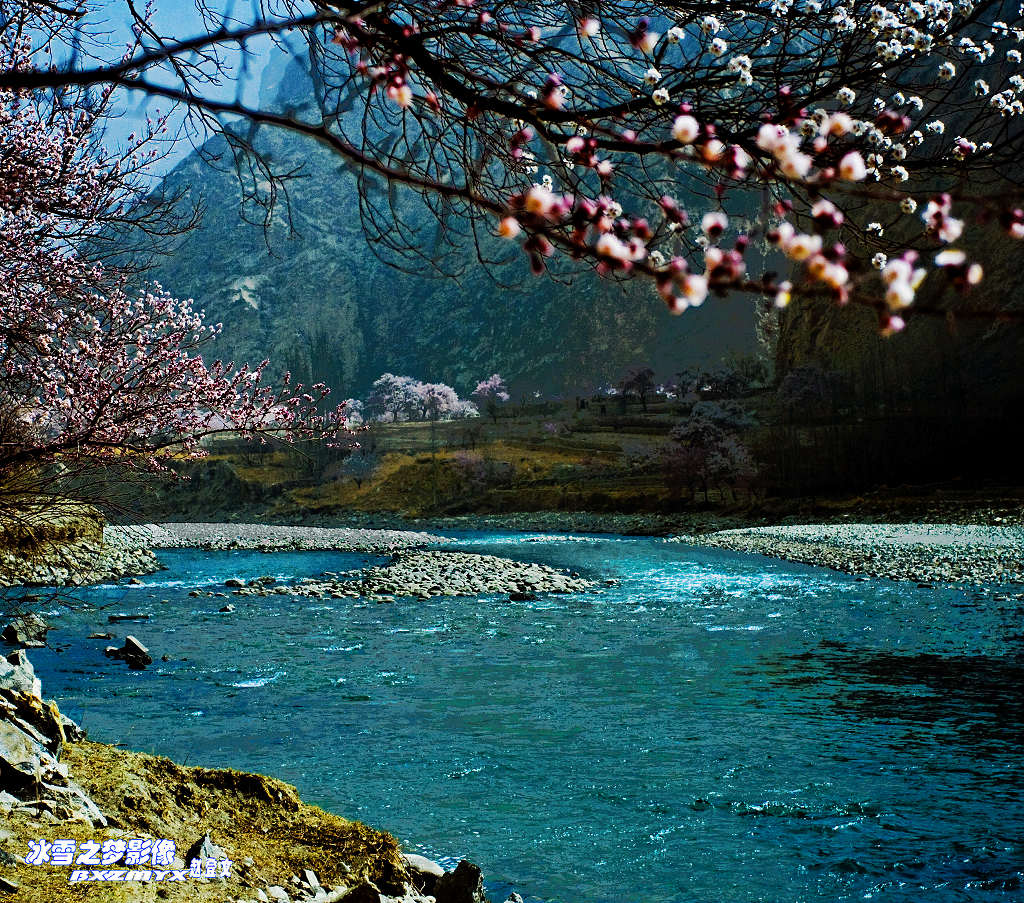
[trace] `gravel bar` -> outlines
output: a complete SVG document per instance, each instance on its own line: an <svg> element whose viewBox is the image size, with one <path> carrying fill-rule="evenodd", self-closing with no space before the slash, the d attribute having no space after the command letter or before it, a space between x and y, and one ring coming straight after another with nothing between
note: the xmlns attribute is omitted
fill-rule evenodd
<svg viewBox="0 0 1024 903"><path fill-rule="evenodd" d="M679 535L667 541L759 554L829 568L852 574L922 583L1001 584L1024 584L1024 527L918 523L898 524L844 523L760 527L726 530L697 535Z"/></svg>
<svg viewBox="0 0 1024 903"><path fill-rule="evenodd" d="M595 583L582 577L578 573L560 571L545 565L480 554L443 551L398 552L388 564L346 574L326 573L319 579L305 579L290 585L274 585L273 577L260 578L243 585L238 579L227 580L227 585L236 587L234 595L282 595L321 598L364 598L380 602L394 602L396 597L412 597L424 599L440 596L465 596L503 594L522 601L536 599L538 593L574 593L588 591Z"/></svg>

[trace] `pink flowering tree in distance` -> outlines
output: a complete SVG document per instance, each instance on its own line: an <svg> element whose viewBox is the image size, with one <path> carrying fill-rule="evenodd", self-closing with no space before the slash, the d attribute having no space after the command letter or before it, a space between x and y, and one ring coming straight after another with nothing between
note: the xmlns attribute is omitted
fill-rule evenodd
<svg viewBox="0 0 1024 903"><path fill-rule="evenodd" d="M984 278L984 264L966 250L995 243L969 240L968 231L997 228L1009 240L1024 238L1020 172L1024 25L1017 2L969 0L759 0L715 5L703 2L449 0L369 2L271 0L248 20L200 0L209 28L186 35L144 28L129 58L80 58L55 68L9 69L0 83L14 90L59 85L120 85L179 102L206 127L222 128L241 119L306 134L333 150L362 177L364 226L378 248L435 257L446 241L423 243L403 219L399 185L424 196L444 227L474 232L481 258L494 254L482 234L495 232L524 253L535 273L590 267L614 279L647 279L673 314L703 303L708 296L744 290L780 307L804 295L872 307L884 333L899 331L910 316L1019 317L961 297ZM306 118L229 99L216 87L242 45L269 34L286 53L290 34L302 34L319 101ZM76 28L88 30L88 4L77 7Z"/></svg>
<svg viewBox="0 0 1024 903"><path fill-rule="evenodd" d="M484 406L488 413L496 423L500 405L510 400L510 396L506 383L499 373L495 373L487 379L480 381L472 393Z"/></svg>
<svg viewBox="0 0 1024 903"><path fill-rule="evenodd" d="M478 412L472 403L459 398L456 390L447 385L439 383L423 383L411 377L385 373L374 382L366 407L379 422L456 420L478 416Z"/></svg>
<svg viewBox="0 0 1024 903"><path fill-rule="evenodd" d="M206 363L200 353L220 328L207 325L191 301L178 300L155 285L140 288L132 271L104 261L104 242L116 228L159 228L152 204L145 201L146 167L159 155L165 120L153 121L116 153L104 148L101 137L115 87L106 85L97 95L66 89L0 89L0 491L20 495L41 487L56 495L62 473L82 491L84 473L161 470L169 457L201 456L201 439L226 429L252 436L335 437L344 426L343 412L317 413L325 388L263 384L265 362L255 367ZM62 13L42 6L43 14L32 17L33 8L20 6L20 26L4 2L5 27L0 34L0 72L28 74L49 70L47 25L59 30Z"/></svg>

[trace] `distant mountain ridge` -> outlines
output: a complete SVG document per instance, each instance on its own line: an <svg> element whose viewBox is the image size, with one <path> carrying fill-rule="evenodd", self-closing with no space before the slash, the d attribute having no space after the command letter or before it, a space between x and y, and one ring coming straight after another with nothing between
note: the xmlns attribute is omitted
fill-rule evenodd
<svg viewBox="0 0 1024 903"><path fill-rule="evenodd" d="M214 354L238 362L271 358L276 369L290 368L302 379L324 380L343 396L364 394L375 377L388 370L450 384L464 392L489 373L500 372L510 380L514 393L572 394L603 383L618 381L630 366L651 365L664 378L688 365L715 362L729 352L754 350L753 314L744 300L710 300L702 309L672 318L645 279L624 285L586 273L567 284L530 276L525 254L491 274L474 260L460 282L398 271L377 260L367 246L359 220L356 175L319 144L296 135L267 129L260 131L258 146L283 171L301 167L301 176L289 185L289 204L279 203L268 230L243 218L236 174L209 166L198 153L190 155L165 178L166 189L183 191L185 203L201 202L206 210L201 226L185 237L174 254L158 262L150 274L176 295L194 297L212 322L225 324ZM311 97L303 67L294 61L284 69L269 66L263 75L264 101L274 98L278 108L301 109ZM417 196L410 194L401 200L406 218L427 225L431 215ZM216 158L227 149L223 138L216 138L201 151Z"/></svg>

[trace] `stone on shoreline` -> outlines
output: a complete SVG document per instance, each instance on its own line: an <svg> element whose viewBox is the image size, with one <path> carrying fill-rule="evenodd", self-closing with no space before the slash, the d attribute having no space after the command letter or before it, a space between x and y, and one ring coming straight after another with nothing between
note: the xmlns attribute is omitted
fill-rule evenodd
<svg viewBox="0 0 1024 903"><path fill-rule="evenodd" d="M35 675L34 669L23 650L18 649L5 657L0 657L0 689L29 694L37 697L41 697L41 682Z"/></svg>
<svg viewBox="0 0 1024 903"><path fill-rule="evenodd" d="M351 889L340 898L341 903L381 903L381 895L379 890L372 883L364 881Z"/></svg>
<svg viewBox="0 0 1024 903"><path fill-rule="evenodd" d="M214 842L209 832L207 831L191 845L184 855L183 860L186 864L190 863L193 859L221 859L226 857L225 851Z"/></svg>
<svg viewBox="0 0 1024 903"><path fill-rule="evenodd" d="M7 644L30 648L44 647L46 643L46 633L50 628L42 617L32 612L23 614L17 615L5 626L0 634L0 638Z"/></svg>
<svg viewBox="0 0 1024 903"><path fill-rule="evenodd" d="M487 903L484 891L482 874L480 868L466 860L461 860L453 871L447 872L438 879L433 893L437 903Z"/></svg>
<svg viewBox="0 0 1024 903"><path fill-rule="evenodd" d="M403 854L402 858L407 870L412 878L414 886L420 891L432 896L438 880L445 873L443 868L437 863L425 857L415 854Z"/></svg>

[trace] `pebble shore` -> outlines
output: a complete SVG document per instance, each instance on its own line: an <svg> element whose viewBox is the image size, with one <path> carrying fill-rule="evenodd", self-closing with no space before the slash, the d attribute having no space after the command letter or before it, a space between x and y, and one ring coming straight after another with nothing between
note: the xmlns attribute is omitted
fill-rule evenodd
<svg viewBox="0 0 1024 903"><path fill-rule="evenodd" d="M158 549L201 548L206 550L311 551L341 551L384 554L448 542L445 538L425 532L404 530L389 530L337 527L279 526L262 524L202 523L164 523L127 526L107 526L103 532L108 541L123 541Z"/></svg>
<svg viewBox="0 0 1024 903"><path fill-rule="evenodd" d="M986 584L1024 584L1024 527L919 523L897 524L845 523L758 527L676 536L667 541L752 553L830 568L851 574L923 583Z"/></svg>

